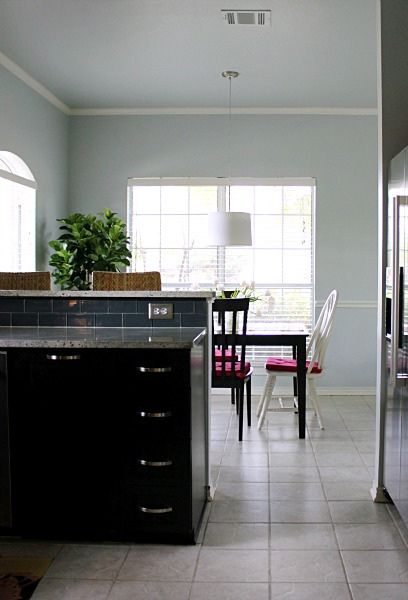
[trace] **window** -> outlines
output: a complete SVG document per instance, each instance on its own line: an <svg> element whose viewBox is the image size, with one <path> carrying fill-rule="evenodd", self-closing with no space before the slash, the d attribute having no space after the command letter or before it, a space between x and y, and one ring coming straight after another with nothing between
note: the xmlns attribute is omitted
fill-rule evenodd
<svg viewBox="0 0 408 600"><path fill-rule="evenodd" d="M164 288L193 289L220 288L230 290L254 282L256 295L261 299L251 304L251 328L264 327L269 323L284 321L303 322L311 329L313 321L314 291L314 211L315 185L313 179L273 180L231 180L230 210L250 212L252 216L253 247L207 247L207 213L226 209L228 188L217 180L130 179L128 183L128 232L131 238L132 260L131 270L160 270ZM256 348L258 358L272 354L270 349Z"/></svg>
<svg viewBox="0 0 408 600"><path fill-rule="evenodd" d="M34 271L36 267L35 252L35 220L36 198L36 183L31 172L23 160L13 153L5 151L0 151L0 199L1 207L0 232L0 271Z"/></svg>

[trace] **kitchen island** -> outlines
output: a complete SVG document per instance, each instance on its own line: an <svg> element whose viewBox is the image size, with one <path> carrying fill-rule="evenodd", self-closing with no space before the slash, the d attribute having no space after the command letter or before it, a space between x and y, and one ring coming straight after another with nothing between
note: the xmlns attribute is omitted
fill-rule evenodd
<svg viewBox="0 0 408 600"><path fill-rule="evenodd" d="M0 331L0 523L2 533L40 538L195 543L208 493L208 368L207 327L181 326L182 318L187 319L185 311L207 323L208 312L202 305L197 312L195 302L208 302L211 294L194 299L166 294L166 300L173 299L173 314L180 325L167 326L166 320L151 323L150 327L123 326L124 315L139 315L148 308L151 296L145 293L128 293L2 292L0 296L0 316L9 312L10 323L15 323L16 315L33 315L36 307L37 326L1 326ZM79 317L94 313L94 326L40 326L41 314L61 314L60 300L66 301L66 322L71 313ZM97 315L121 315L122 327L95 327ZM164 297L162 292L152 293L155 302ZM68 310L78 306L88 312ZM142 312L127 312L131 307Z"/></svg>

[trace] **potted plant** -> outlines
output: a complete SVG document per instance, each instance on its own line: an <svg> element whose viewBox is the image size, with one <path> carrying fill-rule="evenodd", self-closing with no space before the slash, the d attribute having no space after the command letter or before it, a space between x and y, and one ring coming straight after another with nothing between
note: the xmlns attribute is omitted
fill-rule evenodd
<svg viewBox="0 0 408 600"><path fill-rule="evenodd" d="M260 299L260 297L255 295L255 283L248 284L244 281L240 286L231 291L227 292L221 290L217 292L216 297L221 299L232 298L232 299L237 298L249 298L250 302L254 302Z"/></svg>
<svg viewBox="0 0 408 600"><path fill-rule="evenodd" d="M57 240L50 241L49 245L54 251L50 258L49 264L54 268L52 275L55 283L61 286L61 290L91 290L91 275L93 271L118 271L122 268L130 265L131 252L128 248L129 239L126 235L126 223L109 209L105 209L97 215L77 213L72 213L65 218L57 219L62 224L60 228L63 232Z"/></svg>

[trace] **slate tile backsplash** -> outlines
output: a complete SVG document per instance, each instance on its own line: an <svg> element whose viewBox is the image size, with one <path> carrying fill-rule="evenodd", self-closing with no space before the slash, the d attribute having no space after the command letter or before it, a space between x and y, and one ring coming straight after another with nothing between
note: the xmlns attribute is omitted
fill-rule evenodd
<svg viewBox="0 0 408 600"><path fill-rule="evenodd" d="M165 320L152 320L148 318L148 305L151 299L112 298L92 298L84 300L83 298L18 298L2 297L0 301L0 326L36 326L59 327L63 326L82 327L163 327L207 327L207 299L194 299L160 298L160 303L169 303L173 305L173 319Z"/></svg>

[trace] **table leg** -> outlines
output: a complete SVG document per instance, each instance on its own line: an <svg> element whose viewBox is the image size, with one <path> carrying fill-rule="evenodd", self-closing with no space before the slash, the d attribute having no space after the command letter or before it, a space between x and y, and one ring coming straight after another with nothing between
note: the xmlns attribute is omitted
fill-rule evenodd
<svg viewBox="0 0 408 600"><path fill-rule="evenodd" d="M293 388L294 396L297 398L298 393L297 388L297 378L295 377L293 377ZM295 359L297 358L296 353L297 355L297 349L296 345L293 345L292 348L292 355L293 359Z"/></svg>
<svg viewBox="0 0 408 600"><path fill-rule="evenodd" d="M300 439L305 439L306 417L306 339L298 342L297 349L297 382L298 404L299 434Z"/></svg>

